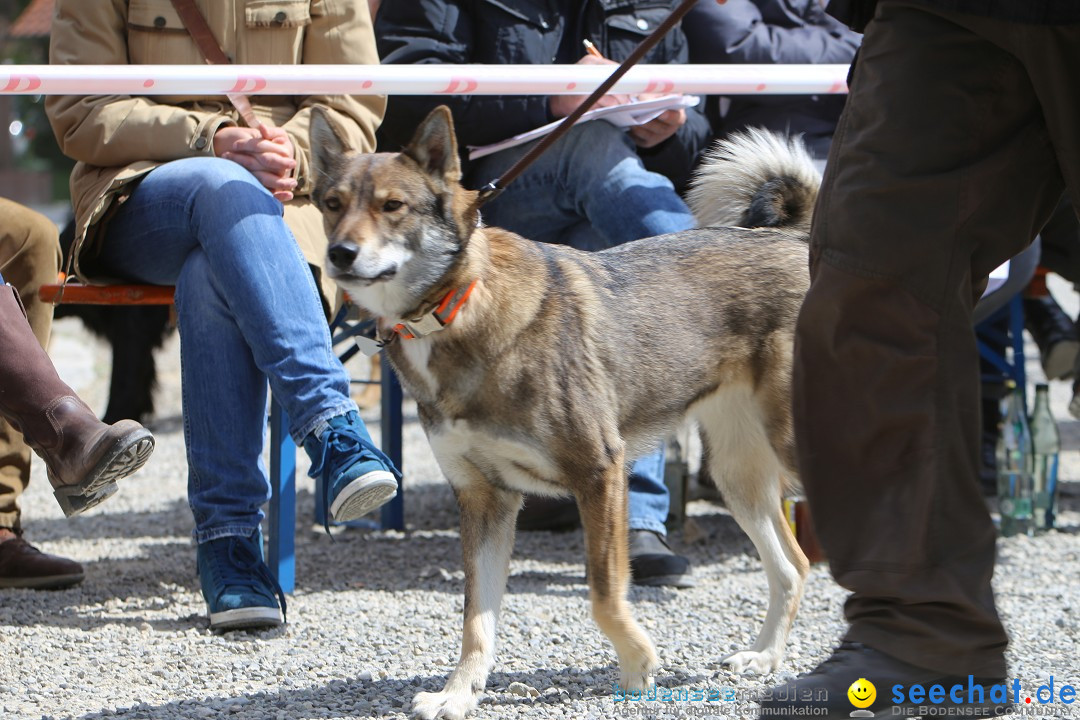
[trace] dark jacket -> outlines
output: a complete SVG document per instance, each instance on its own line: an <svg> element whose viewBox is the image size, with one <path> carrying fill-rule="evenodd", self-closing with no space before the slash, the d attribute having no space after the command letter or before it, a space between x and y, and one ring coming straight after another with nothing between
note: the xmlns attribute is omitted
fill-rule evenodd
<svg viewBox="0 0 1080 720"><path fill-rule="evenodd" d="M929 7L934 7L944 10L984 16L1009 21L1034 24L1080 24L1080 3L1075 0L912 0ZM873 16L878 0L830 0L828 12L854 29L862 31Z"/></svg>
<svg viewBox="0 0 1080 720"><path fill-rule="evenodd" d="M447 63L506 64L573 64L584 54L583 39L591 39L606 57L620 62L671 12L677 0L384 0L374 24L379 52L383 64ZM388 140L387 149L404 144L427 113L441 103L452 109L459 143L463 145L482 145L498 141L551 122L547 96L529 95L489 96L448 95L444 96L391 96L379 140ZM675 135L655 148L638 151L648 169L666 175L678 186L687 179L696 156L708 141L710 129L701 109L689 108L686 123ZM689 56L684 34L676 27L641 62L651 64L687 62Z"/></svg>
<svg viewBox="0 0 1080 720"><path fill-rule="evenodd" d="M728 0L723 6L712 0L700 0L682 22L690 47L690 61L694 63L800 64L821 63L844 64L851 63L862 37L825 12L819 0ZM843 95L799 95L795 96L731 96L729 109L720 119L714 98L710 102L710 115L719 136L750 126L764 127L780 132L801 133L810 141L831 136L845 100Z"/></svg>

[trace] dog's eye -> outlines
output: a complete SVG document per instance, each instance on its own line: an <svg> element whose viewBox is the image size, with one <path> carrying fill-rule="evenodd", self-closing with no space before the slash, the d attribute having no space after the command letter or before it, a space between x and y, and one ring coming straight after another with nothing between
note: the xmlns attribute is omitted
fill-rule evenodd
<svg viewBox="0 0 1080 720"><path fill-rule="evenodd" d="M336 197L331 196L325 198L323 202L325 209L332 212L338 212L341 208L341 201Z"/></svg>
<svg viewBox="0 0 1080 720"><path fill-rule="evenodd" d="M384 204L382 209L386 212L394 212L404 206L404 202L397 200L387 200Z"/></svg>

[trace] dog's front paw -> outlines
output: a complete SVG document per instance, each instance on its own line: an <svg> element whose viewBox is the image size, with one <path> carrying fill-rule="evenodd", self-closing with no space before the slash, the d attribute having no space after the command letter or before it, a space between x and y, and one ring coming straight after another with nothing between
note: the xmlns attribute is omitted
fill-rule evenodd
<svg viewBox="0 0 1080 720"><path fill-rule="evenodd" d="M647 690L652 684L652 678L660 668L660 663L655 649L650 639L641 632L627 638L627 643L616 643L619 659L620 685L628 690Z"/></svg>
<svg viewBox="0 0 1080 720"><path fill-rule="evenodd" d="M418 693L413 699L413 711L415 715L423 720L435 720L439 718L447 720L463 720L469 712L475 709L477 703L475 695L471 693L451 693L442 691L433 693L429 692Z"/></svg>
<svg viewBox="0 0 1080 720"><path fill-rule="evenodd" d="M645 691L652 685L654 676L659 667L659 663L654 654L650 653L639 658L636 662L626 663L620 663L620 686L630 691Z"/></svg>
<svg viewBox="0 0 1080 720"><path fill-rule="evenodd" d="M620 671L620 679L619 683L621 687L628 691L645 691L653 684L652 673L648 672L636 672Z"/></svg>
<svg viewBox="0 0 1080 720"><path fill-rule="evenodd" d="M736 673L745 674L767 674L776 670L779 666L781 658L777 655L769 652L748 651L741 651L728 656L722 660L723 664L732 668Z"/></svg>

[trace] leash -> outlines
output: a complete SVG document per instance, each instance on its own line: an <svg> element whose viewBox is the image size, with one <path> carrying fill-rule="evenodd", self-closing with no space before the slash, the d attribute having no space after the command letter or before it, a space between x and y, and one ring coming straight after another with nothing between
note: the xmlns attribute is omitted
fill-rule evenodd
<svg viewBox="0 0 1080 720"><path fill-rule="evenodd" d="M697 0L682 0L681 4L648 36L640 42L630 54L603 83L594 90L583 103L572 112L550 133L542 138L540 142L499 177L482 187L476 200L473 204L473 209L477 209L496 197L532 163L575 124L579 118L593 106L616 82L669 32L697 2Z"/></svg>

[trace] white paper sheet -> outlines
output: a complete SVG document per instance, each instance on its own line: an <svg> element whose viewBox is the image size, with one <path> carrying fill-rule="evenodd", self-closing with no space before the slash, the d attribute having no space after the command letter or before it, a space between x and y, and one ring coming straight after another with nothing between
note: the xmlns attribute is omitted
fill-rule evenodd
<svg viewBox="0 0 1080 720"><path fill-rule="evenodd" d="M640 100L621 105L611 106L587 111L575 124L593 120L602 119L619 127L626 128L644 124L654 119L667 110L697 106L700 101L699 96L691 95L671 94L647 100ZM561 119L535 129L489 145L468 147L470 161L496 152L538 139L552 132L562 121Z"/></svg>

